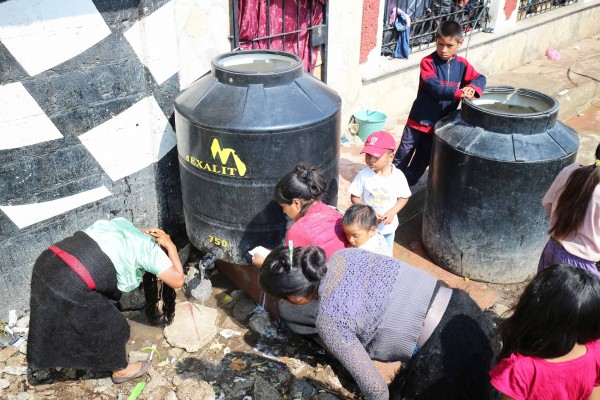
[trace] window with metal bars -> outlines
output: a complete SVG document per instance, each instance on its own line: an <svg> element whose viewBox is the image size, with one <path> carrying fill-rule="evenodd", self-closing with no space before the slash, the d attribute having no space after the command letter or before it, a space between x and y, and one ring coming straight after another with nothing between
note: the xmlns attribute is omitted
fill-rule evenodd
<svg viewBox="0 0 600 400"><path fill-rule="evenodd" d="M518 9L517 20L519 20L536 15L561 7L571 4L575 3L577 1L557 0L520 0Z"/></svg>
<svg viewBox="0 0 600 400"><path fill-rule="evenodd" d="M304 69L326 82L327 28L327 7L326 0L231 0L231 23L232 29L231 40L233 49L269 49L288 52L297 55L304 61Z"/></svg>
<svg viewBox="0 0 600 400"><path fill-rule="evenodd" d="M409 53L433 46L435 42L434 35L439 25L446 20L455 20L462 26L465 34L473 34L488 30L487 25L489 21L488 12L489 0L385 0L383 27L382 55L390 57L407 58Z"/></svg>

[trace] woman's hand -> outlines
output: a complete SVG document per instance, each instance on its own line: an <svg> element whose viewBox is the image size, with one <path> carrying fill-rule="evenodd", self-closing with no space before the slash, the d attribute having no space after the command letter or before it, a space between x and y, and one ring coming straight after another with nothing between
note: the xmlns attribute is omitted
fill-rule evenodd
<svg viewBox="0 0 600 400"><path fill-rule="evenodd" d="M255 266L259 268L261 268L264 263L265 257L260 254L257 254L255 253L252 258L252 264Z"/></svg>
<svg viewBox="0 0 600 400"><path fill-rule="evenodd" d="M160 229L156 228L142 228L141 231L155 238L155 242L161 246L166 252L172 263L171 267L157 275L157 277L169 286L176 289L182 287L184 283L184 273L176 247L167 233Z"/></svg>
<svg viewBox="0 0 600 400"><path fill-rule="evenodd" d="M400 371L402 366L402 361L390 362L383 362L372 360L375 367L382 376L388 385L390 385L395 377Z"/></svg>
<svg viewBox="0 0 600 400"><path fill-rule="evenodd" d="M170 237L167 233L160 229L156 228L142 228L141 231L155 238L155 242L168 251L172 248L176 248Z"/></svg>

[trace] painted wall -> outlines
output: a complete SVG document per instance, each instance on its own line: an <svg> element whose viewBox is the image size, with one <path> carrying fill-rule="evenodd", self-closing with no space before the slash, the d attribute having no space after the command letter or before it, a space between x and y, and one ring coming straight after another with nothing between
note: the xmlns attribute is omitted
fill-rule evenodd
<svg viewBox="0 0 600 400"><path fill-rule="evenodd" d="M173 115L173 100L179 90L209 70L212 57L230 50L228 0L9 0L0 3L0 251L0 319L5 319L9 309L28 309L31 270L35 259L47 246L100 219L121 216L129 219L139 226L159 226L185 241Z"/></svg>

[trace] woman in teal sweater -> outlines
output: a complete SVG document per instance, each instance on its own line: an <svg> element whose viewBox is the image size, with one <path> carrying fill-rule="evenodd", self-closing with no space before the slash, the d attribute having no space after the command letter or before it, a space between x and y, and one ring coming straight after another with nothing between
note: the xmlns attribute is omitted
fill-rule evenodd
<svg viewBox="0 0 600 400"><path fill-rule="evenodd" d="M129 325L115 306L122 292L128 292L138 287L144 274L155 276L170 288L181 288L184 280L183 269L175 246L168 235L160 229L139 229L122 217L111 220L101 220L44 250L34 265L31 282L30 321L27 358L31 368L69 368L99 371L112 371L112 382L121 383L143 375L150 366L150 362L127 363L125 346L129 336ZM163 290L163 298L170 311L166 317L167 321L172 319L174 308L174 292ZM155 308L156 302L147 300L147 306ZM166 299L165 292L172 294ZM151 309L149 314L153 315L155 310Z"/></svg>

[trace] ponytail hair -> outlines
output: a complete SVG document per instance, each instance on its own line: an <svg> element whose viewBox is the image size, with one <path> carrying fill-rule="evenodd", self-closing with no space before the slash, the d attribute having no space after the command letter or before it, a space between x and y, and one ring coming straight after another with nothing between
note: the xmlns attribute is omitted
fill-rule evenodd
<svg viewBox="0 0 600 400"><path fill-rule="evenodd" d="M176 295L175 290L161 281L153 274L147 272L143 276L143 282L144 294L146 301L146 314L149 320L153 325L157 325L161 323L161 314L158 309L159 300L162 300L162 315L164 318L164 322L168 325L172 323L175 312L175 303Z"/></svg>
<svg viewBox="0 0 600 400"><path fill-rule="evenodd" d="M293 198L304 200L308 205L321 200L327 189L327 181L319 167L300 162L294 167L293 171L287 174L279 180L275 188L274 200L281 204L292 204ZM302 214L306 210L302 209Z"/></svg>
<svg viewBox="0 0 600 400"><path fill-rule="evenodd" d="M558 264L540 271L526 287L517 304L512 308L513 314L498 326L497 331L502 344L502 349L498 357L498 361L509 356L513 353L542 358L555 358L567 354L576 343L583 344L600 338L600 278L590 271L567 264Z"/></svg>
<svg viewBox="0 0 600 400"><path fill-rule="evenodd" d="M582 224L592 196L596 187L600 182L600 166L597 166L600 162L595 162L594 164L581 167L575 170L568 179L561 194L558 199L557 206L555 212L556 218L548 233L557 240L563 240L568 239L573 236ZM596 160L600 160L600 144L598 144L595 154Z"/></svg>
<svg viewBox="0 0 600 400"><path fill-rule="evenodd" d="M320 248L316 246L296 247L293 251L293 257L292 264L290 264L290 252L287 246L279 246L270 252L264 262L260 272L259 281L262 288L268 293L279 298L285 298L289 296L307 297L316 291L321 280L327 271L325 252Z"/></svg>

